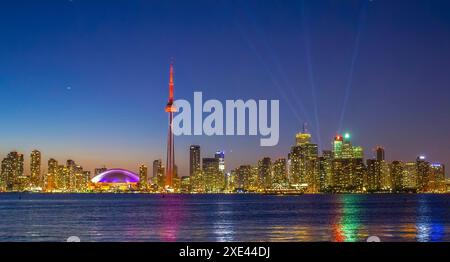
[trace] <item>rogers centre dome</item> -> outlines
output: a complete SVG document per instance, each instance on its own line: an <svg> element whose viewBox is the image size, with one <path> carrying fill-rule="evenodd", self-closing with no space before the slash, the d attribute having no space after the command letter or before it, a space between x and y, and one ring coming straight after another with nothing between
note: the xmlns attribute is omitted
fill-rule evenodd
<svg viewBox="0 0 450 262"><path fill-rule="evenodd" d="M95 184L99 183L114 184L128 184L132 183L132 184L140 182L139 181L139 176L136 174L128 170L122 169L110 169L98 175L91 179L91 182Z"/></svg>

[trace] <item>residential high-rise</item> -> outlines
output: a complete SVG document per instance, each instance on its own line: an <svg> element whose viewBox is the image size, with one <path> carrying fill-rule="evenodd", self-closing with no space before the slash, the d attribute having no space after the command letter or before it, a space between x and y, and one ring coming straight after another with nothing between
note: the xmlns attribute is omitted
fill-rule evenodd
<svg viewBox="0 0 450 262"><path fill-rule="evenodd" d="M331 191L333 185L332 178L332 167L333 155L332 151L328 150L324 150L322 153L322 157L319 158L320 186L320 192L327 192Z"/></svg>
<svg viewBox="0 0 450 262"><path fill-rule="evenodd" d="M146 190L148 185L148 169L146 165L142 164L139 168L139 188L142 190Z"/></svg>
<svg viewBox="0 0 450 262"><path fill-rule="evenodd" d="M272 167L271 158L269 157L264 157L264 158L258 161L258 177L260 188L266 189L267 190L271 188L272 184Z"/></svg>
<svg viewBox="0 0 450 262"><path fill-rule="evenodd" d="M242 165L237 168L233 170L232 171L231 173L233 185L234 190L239 191L247 191L250 189L251 185L252 167L249 165Z"/></svg>
<svg viewBox="0 0 450 262"><path fill-rule="evenodd" d="M57 183L56 178L57 180L58 166L58 161L52 158L51 157L48 161L48 168L47 173L45 187L47 189L45 190L50 192L56 189L57 187Z"/></svg>
<svg viewBox="0 0 450 262"><path fill-rule="evenodd" d="M428 181L429 187L428 192L436 193L440 193L445 192L445 167L443 164L437 163L432 163L431 165L430 163L430 168L429 183Z"/></svg>
<svg viewBox="0 0 450 262"><path fill-rule="evenodd" d="M417 173L417 169L416 162L406 162L404 167L404 171L403 180L404 178L403 184L405 188L406 191L416 191L417 189L417 178L418 180Z"/></svg>
<svg viewBox="0 0 450 262"><path fill-rule="evenodd" d="M284 158L278 158L273 164L273 169L272 188L275 189L284 189L288 188L289 183L288 181L287 172L286 159Z"/></svg>
<svg viewBox="0 0 450 262"><path fill-rule="evenodd" d="M33 150L31 154L30 167L30 177L31 185L34 187L40 187L42 186L41 167L41 152L37 150Z"/></svg>
<svg viewBox="0 0 450 262"><path fill-rule="evenodd" d="M161 170L162 164L162 160L160 159L156 159L158 160L154 160L153 163L152 178L156 178Z"/></svg>
<svg viewBox="0 0 450 262"><path fill-rule="evenodd" d="M27 178L24 174L24 159L23 154L13 151L8 154L2 161L1 166L0 181L1 179L1 187L6 190L15 190L19 191L24 190L27 185Z"/></svg>
<svg viewBox="0 0 450 262"><path fill-rule="evenodd" d="M75 186L75 182L76 166L77 166L74 160L69 159L69 160L66 161L66 167L68 170L68 174L69 174L66 178L66 182L67 190L71 191L73 190Z"/></svg>
<svg viewBox="0 0 450 262"><path fill-rule="evenodd" d="M375 159L369 159L366 161L367 167L367 181L366 183L368 192L377 192L381 191L382 187L381 178L381 161L379 161Z"/></svg>
<svg viewBox="0 0 450 262"><path fill-rule="evenodd" d="M212 192L216 193L221 191L224 187L225 179L223 172L221 172L219 167L220 161L219 163L219 158L203 158L202 161L202 172L204 177L205 191L208 192L212 193Z"/></svg>
<svg viewBox="0 0 450 262"><path fill-rule="evenodd" d="M189 175L192 176L201 170L201 155L200 146L198 145L191 145L190 148L190 152L189 171Z"/></svg>
<svg viewBox="0 0 450 262"><path fill-rule="evenodd" d="M66 166L62 165L58 165L56 175L56 189L59 191L69 191L70 189L70 169Z"/></svg>
<svg viewBox="0 0 450 262"><path fill-rule="evenodd" d="M426 161L426 157L424 156L418 156L416 160L417 174L418 180L417 178L418 184L418 192L429 192L430 187L429 183L430 179L430 163Z"/></svg>
<svg viewBox="0 0 450 262"><path fill-rule="evenodd" d="M392 182L392 180L389 168L389 164L385 161L381 161L380 163L379 161L380 167L380 173L382 190L387 192L391 191L393 187Z"/></svg>
<svg viewBox="0 0 450 262"><path fill-rule="evenodd" d="M390 171L392 182L392 191L395 192L402 192L404 189L404 184L403 186L404 178L404 163L401 161L393 161L390 166Z"/></svg>

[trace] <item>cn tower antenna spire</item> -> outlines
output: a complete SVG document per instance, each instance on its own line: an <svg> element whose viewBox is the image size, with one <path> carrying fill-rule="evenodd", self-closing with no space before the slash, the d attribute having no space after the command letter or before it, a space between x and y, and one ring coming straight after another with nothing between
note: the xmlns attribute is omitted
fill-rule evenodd
<svg viewBox="0 0 450 262"><path fill-rule="evenodd" d="M174 74L173 65L173 61L171 61L170 65L170 69L169 86L169 101L172 102L174 101Z"/></svg>

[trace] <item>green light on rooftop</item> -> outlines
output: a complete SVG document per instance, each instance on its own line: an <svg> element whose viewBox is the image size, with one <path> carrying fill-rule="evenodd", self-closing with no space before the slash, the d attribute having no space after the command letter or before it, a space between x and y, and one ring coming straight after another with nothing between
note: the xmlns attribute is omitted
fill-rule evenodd
<svg viewBox="0 0 450 262"><path fill-rule="evenodd" d="M350 139L350 137L351 137L349 133L345 133L344 136L345 139Z"/></svg>

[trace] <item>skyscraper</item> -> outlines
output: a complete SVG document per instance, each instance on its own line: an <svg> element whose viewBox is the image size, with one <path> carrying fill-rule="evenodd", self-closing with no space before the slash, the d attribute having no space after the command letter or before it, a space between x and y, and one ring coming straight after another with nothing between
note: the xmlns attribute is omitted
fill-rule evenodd
<svg viewBox="0 0 450 262"><path fill-rule="evenodd" d="M340 135L336 135L333 142L333 151L334 157L335 159L339 159L342 158L342 151L343 137Z"/></svg>
<svg viewBox="0 0 450 262"><path fill-rule="evenodd" d="M318 148L317 144L311 143L311 136L304 127L303 132L296 135L296 145L292 146L289 156L289 178L292 186L297 187L306 187L307 192L313 193L314 192L318 192L320 180L318 154Z"/></svg>
<svg viewBox="0 0 450 262"><path fill-rule="evenodd" d="M416 191L417 189L417 169L416 162L406 162L404 168L404 175L403 177L404 181L403 183L406 190L411 191Z"/></svg>
<svg viewBox="0 0 450 262"><path fill-rule="evenodd" d="M166 188L172 188L173 186L174 167L175 163L174 146L173 121L174 112L178 111L174 103L174 81L173 62L170 66L169 89L169 97L168 102L164 110L168 113L169 119L169 125L168 130L167 147L166 170L165 184Z"/></svg>
<svg viewBox="0 0 450 262"><path fill-rule="evenodd" d="M24 190L27 182L24 173L24 161L23 154L13 151L8 154L3 160L1 164L1 173L0 175L2 187L6 190Z"/></svg>
<svg viewBox="0 0 450 262"><path fill-rule="evenodd" d="M31 154L30 167L30 171L31 171L30 175L31 185L34 187L40 187L42 186L41 169L41 155L40 151L36 150L33 150Z"/></svg>
<svg viewBox="0 0 450 262"><path fill-rule="evenodd" d="M68 176L64 179L66 179L66 184L67 190L73 190L75 186L75 180L76 168L76 164L74 160L69 159L69 160L66 161L66 167L68 171Z"/></svg>
<svg viewBox="0 0 450 262"><path fill-rule="evenodd" d="M139 188L142 190L146 190L148 185L148 169L146 165L142 164L139 168Z"/></svg>
<svg viewBox="0 0 450 262"><path fill-rule="evenodd" d="M56 189L57 187L57 183L56 178L57 180L58 166L58 161L52 158L51 157L48 161L48 167L46 179L46 186L45 184L46 191L48 191L50 192Z"/></svg>
<svg viewBox="0 0 450 262"><path fill-rule="evenodd" d="M220 161L219 163L219 158L203 158L202 161L202 171L204 178L205 191L208 192L213 193L211 192L217 193L224 189L225 179L223 172L221 172L219 167Z"/></svg>
<svg viewBox="0 0 450 262"><path fill-rule="evenodd" d="M426 161L426 157L424 156L418 156L416 160L417 172L418 180L417 178L418 184L418 192L428 192L429 190L430 167L430 163Z"/></svg>
<svg viewBox="0 0 450 262"><path fill-rule="evenodd" d="M320 192L329 192L332 188L333 185L332 180L332 167L333 155L332 151L326 150L325 149L322 153L322 157L319 158L319 163L320 185Z"/></svg>
<svg viewBox="0 0 450 262"><path fill-rule="evenodd" d="M377 146L376 151L376 157L377 161L384 161L385 159L385 151L383 147L379 146Z"/></svg>
<svg viewBox="0 0 450 262"><path fill-rule="evenodd" d="M252 167L249 165L242 165L237 168L233 170L232 171L233 183L233 187L235 190L242 191L246 191L250 189L251 185L250 185L252 173Z"/></svg>
<svg viewBox="0 0 450 262"><path fill-rule="evenodd" d="M198 145L191 145L190 148L190 153L189 172L189 173L192 178L193 175L201 170L201 155L200 146Z"/></svg>
<svg viewBox="0 0 450 262"><path fill-rule="evenodd" d="M267 157L264 157L264 158L258 161L258 175L260 187L266 189L266 190L271 188L272 184L272 167L271 158Z"/></svg>
<svg viewBox="0 0 450 262"><path fill-rule="evenodd" d="M161 170L162 166L162 160L160 159L156 159L158 160L154 160L153 163L152 178L156 178Z"/></svg>
<svg viewBox="0 0 450 262"><path fill-rule="evenodd" d="M404 163L401 161L393 161L390 166L390 171L392 182L392 191L395 192L402 192L404 189L403 180L404 182L403 174L404 176Z"/></svg>
<svg viewBox="0 0 450 262"><path fill-rule="evenodd" d="M287 170L286 159L284 158L278 158L273 164L273 171L272 188L277 189L284 189L288 188L289 182L288 183Z"/></svg>
<svg viewBox="0 0 450 262"><path fill-rule="evenodd" d="M430 165L429 186L429 192L436 193L445 192L445 167L443 164L437 163L433 163Z"/></svg>
<svg viewBox="0 0 450 262"><path fill-rule="evenodd" d="M381 161L379 161L375 159L369 159L366 161L367 165L367 181L366 183L368 192L377 192L381 191L382 186L381 185Z"/></svg>
<svg viewBox="0 0 450 262"><path fill-rule="evenodd" d="M225 156L224 151L217 151L215 154L215 158L218 159L219 163L219 170L222 172L224 172L225 168Z"/></svg>

